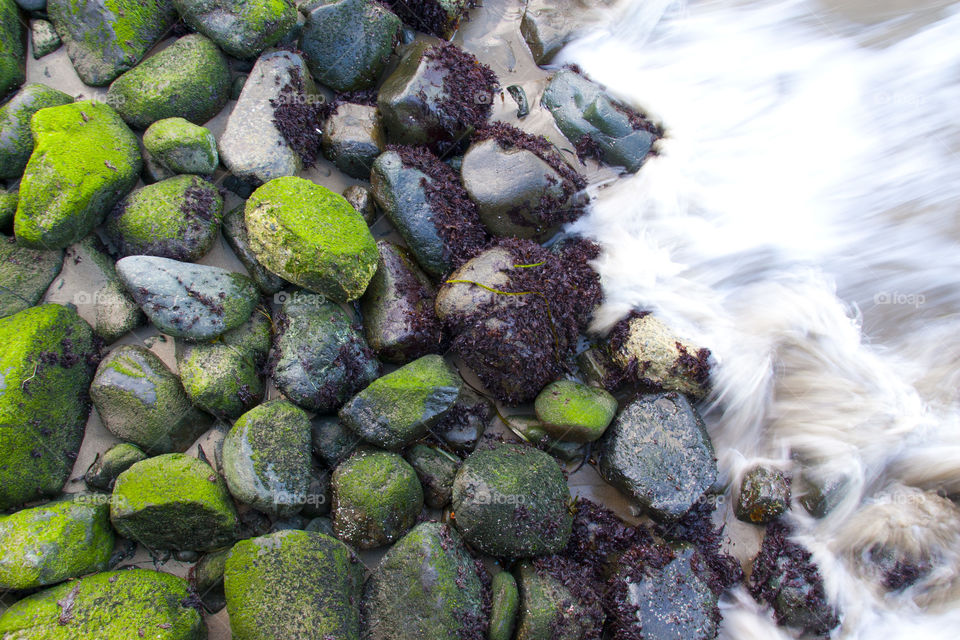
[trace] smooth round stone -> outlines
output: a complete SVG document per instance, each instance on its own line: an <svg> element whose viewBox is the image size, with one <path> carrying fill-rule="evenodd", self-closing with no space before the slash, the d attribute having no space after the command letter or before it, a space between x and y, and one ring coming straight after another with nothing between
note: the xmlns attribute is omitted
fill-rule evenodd
<svg viewBox="0 0 960 640"><path fill-rule="evenodd" d="M322 144L323 153L336 167L349 176L365 180L369 178L372 164L386 146L380 117L376 107L357 104L345 103L338 106L325 122Z"/></svg>
<svg viewBox="0 0 960 640"><path fill-rule="evenodd" d="M143 136L144 146L154 160L173 173L208 175L213 174L219 164L219 158L216 139L210 130L192 123L181 117L174 117L156 121L148 127Z"/></svg>
<svg viewBox="0 0 960 640"><path fill-rule="evenodd" d="M111 447L102 454L98 454L94 461L87 470L84 476L84 480L88 488L101 491L112 491L116 478L134 464L148 458L147 454L137 446L129 443L120 443Z"/></svg>
<svg viewBox="0 0 960 640"><path fill-rule="evenodd" d="M535 408L537 416L543 423L543 427L549 435L560 440L576 442L591 442L600 438L615 416L617 408L617 400L609 392L570 380L561 380L550 384L542 390L535 400Z"/></svg>
<svg viewBox="0 0 960 640"><path fill-rule="evenodd" d="M780 517L790 508L791 483L782 470L758 465L745 471L742 477L738 497L734 509L735 515L739 520L754 524L767 524Z"/></svg>
<svg viewBox="0 0 960 640"><path fill-rule="evenodd" d="M487 636L488 640L511 640L515 629L519 603L519 595L516 580L509 572L502 571L493 576L491 589L492 593L492 607L488 632Z"/></svg>
<svg viewBox="0 0 960 640"><path fill-rule="evenodd" d="M229 55L241 59L253 58L269 47L275 44L297 23L297 10L295 4L289 0L190 0L173 0L172 4L188 26L210 38Z"/></svg>

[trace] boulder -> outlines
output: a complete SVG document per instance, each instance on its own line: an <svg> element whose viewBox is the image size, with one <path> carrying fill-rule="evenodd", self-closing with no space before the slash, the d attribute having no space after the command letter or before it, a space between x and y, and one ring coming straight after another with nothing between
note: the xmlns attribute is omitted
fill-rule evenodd
<svg viewBox="0 0 960 640"><path fill-rule="evenodd" d="M0 45L0 101L21 86L25 80L25 59L24 30L17 6L13 0L0 0Z"/></svg>
<svg viewBox="0 0 960 640"><path fill-rule="evenodd" d="M545 387L536 398L535 403L536 414L548 434L556 439L577 442L593 442L601 437L615 416L618 407L617 400L607 391L588 386L572 380L559 380Z"/></svg>
<svg viewBox="0 0 960 640"><path fill-rule="evenodd" d="M212 175L219 165L219 158L216 139L210 130L192 123L181 117L172 117L156 121L148 127L143 136L143 144L153 160L169 171L176 174Z"/></svg>
<svg viewBox="0 0 960 640"><path fill-rule="evenodd" d="M445 414L435 426L431 428L431 433L456 452L463 454L467 454L473 451L486 430L496 415L496 407L492 401L476 392L465 384L461 389L461 393L453 407Z"/></svg>
<svg viewBox="0 0 960 640"><path fill-rule="evenodd" d="M94 461L84 474L84 481L88 488L97 491L111 492L117 477L133 465L148 458L147 454L137 446L129 443L120 443L111 447L102 454L98 453Z"/></svg>
<svg viewBox="0 0 960 640"><path fill-rule="evenodd" d="M61 270L64 254L62 250L45 251L26 248L17 245L14 239L0 235L0 317L8 316L28 308L38 303L51 283L57 276Z"/></svg>
<svg viewBox="0 0 960 640"><path fill-rule="evenodd" d="M409 448L404 457L415 470L423 488L425 504L430 508L441 509L447 505L451 499L454 478L461 464L460 459L436 447L419 444Z"/></svg>
<svg viewBox="0 0 960 640"><path fill-rule="evenodd" d="M236 58L245 59L253 58L277 42L296 24L297 10L293 0L270 0L265 2L261 0L171 0L186 24L195 30L207 36L228 54Z"/></svg>
<svg viewBox="0 0 960 640"><path fill-rule="evenodd" d="M500 571L492 578L491 595L492 605L487 640L512 640L519 608L519 594L516 580L508 571Z"/></svg>
<svg viewBox="0 0 960 640"><path fill-rule="evenodd" d="M351 177L368 180L373 163L385 148L381 119L376 107L361 104L343 103L336 106L326 121L323 132L322 143L323 154L340 170Z"/></svg>
<svg viewBox="0 0 960 640"><path fill-rule="evenodd" d="M260 290L266 294L276 294L286 285L286 281L268 270L260 264L250 245L244 214L244 204L228 211L223 217L221 228L225 239L233 252L243 265Z"/></svg>
<svg viewBox="0 0 960 640"><path fill-rule="evenodd" d="M25 86L0 108L0 167L0 179L13 179L21 176L34 149L34 139L30 125L33 114L40 110L48 107L59 106L73 102L73 97L40 83L30 83Z"/></svg>

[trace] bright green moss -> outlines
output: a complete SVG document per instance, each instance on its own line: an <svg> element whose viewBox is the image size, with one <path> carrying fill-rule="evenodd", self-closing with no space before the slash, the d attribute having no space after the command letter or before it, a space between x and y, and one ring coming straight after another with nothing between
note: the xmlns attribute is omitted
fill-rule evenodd
<svg viewBox="0 0 960 640"><path fill-rule="evenodd" d="M0 109L0 178L15 178L20 177L29 159L34 147L34 140L30 127L31 119L34 113L44 108L72 103L74 97L39 83L32 83L25 86L5 104Z"/></svg>
<svg viewBox="0 0 960 640"><path fill-rule="evenodd" d="M0 188L0 229L5 231L12 226L18 203L19 195L17 191L7 191Z"/></svg>
<svg viewBox="0 0 960 640"><path fill-rule="evenodd" d="M588 386L572 380L559 380L549 385L542 390L535 400L535 408L537 416L543 423L543 427L552 437L562 440L578 442L590 442L599 438L613 419L618 406L616 398L603 389Z"/></svg>
<svg viewBox="0 0 960 640"><path fill-rule="evenodd" d="M276 43L295 25L297 18L296 6L292 0L220 0L216 3L205 0L172 0L177 10L190 27L214 40L228 55L243 59L252 58Z"/></svg>
<svg viewBox="0 0 960 640"><path fill-rule="evenodd" d="M25 50L23 45L24 29L15 0L0 0L0 101L25 81Z"/></svg>
<svg viewBox="0 0 960 640"><path fill-rule="evenodd" d="M219 158L216 139L210 130L192 123L181 117L174 117L155 121L145 132L143 138L144 146L154 159L171 172L184 174L213 174L219 163Z"/></svg>

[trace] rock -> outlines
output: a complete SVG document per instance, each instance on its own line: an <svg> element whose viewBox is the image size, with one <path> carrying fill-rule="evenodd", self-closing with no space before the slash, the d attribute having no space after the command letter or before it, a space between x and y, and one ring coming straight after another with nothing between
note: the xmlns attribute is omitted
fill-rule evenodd
<svg viewBox="0 0 960 640"><path fill-rule="evenodd" d="M300 42L300 48L305 53L311 72L317 81L338 92L353 91L371 88L376 84L386 66L397 40L401 23L399 18L379 3L368 0L338 0L315 6L309 11Z"/></svg>
<svg viewBox="0 0 960 640"><path fill-rule="evenodd" d="M559 440L550 435L547 431L544 424L534 415L512 415L507 418L506 426L525 441L537 448L555 457L568 462L579 459L583 457L583 447L581 443L570 441Z"/></svg>
<svg viewBox="0 0 960 640"><path fill-rule="evenodd" d="M8 516L0 516L0 589L28 589L55 584L71 578L107 569L114 543L114 535L109 523L107 501L95 500L96 496L75 495L40 506L22 510Z"/></svg>
<svg viewBox="0 0 960 640"><path fill-rule="evenodd" d="M386 4L392 8L403 20L407 24L413 26L418 30L446 40L451 39L459 26L461 19L467 18L466 10L472 5L466 0L436 0L436 2L424 2L416 0L387 0Z"/></svg>
<svg viewBox="0 0 960 640"><path fill-rule="evenodd" d="M483 587L476 565L457 534L442 523L426 522L418 525L389 550L373 572L364 589L363 604L363 621L364 637L370 640L444 640L458 638L482 638L487 624L483 603Z"/></svg>
<svg viewBox="0 0 960 640"><path fill-rule="evenodd" d="M461 463L460 459L437 448L424 445L415 445L404 456L416 472L424 491L424 500L427 506L436 509L441 509L449 503L451 498L453 481Z"/></svg>
<svg viewBox="0 0 960 640"><path fill-rule="evenodd" d="M559 464L547 454L527 446L503 445L492 449L475 451L462 465L454 481L452 500L456 526L468 544L488 554L501 557L529 557L560 552L567 543L571 533L572 517L568 509L570 493Z"/></svg>
<svg viewBox="0 0 960 640"><path fill-rule="evenodd" d="M283 517L295 514L302 508L306 500L310 482L310 459L311 447L309 418L303 410L284 400L273 400L244 413L236 422L224 441L223 450L224 477L232 495L240 502L272 515Z"/></svg>
<svg viewBox="0 0 960 640"><path fill-rule="evenodd" d="M342 425L337 416L325 416L316 418L312 423L311 432L312 448L313 454L323 462L328 468L334 468L351 455L362 442L360 437Z"/></svg>
<svg viewBox="0 0 960 640"><path fill-rule="evenodd" d="M493 576L491 591L492 607L488 632L487 636L488 640L512 640L515 627L519 605L519 594L516 580L508 571L501 571Z"/></svg>
<svg viewBox="0 0 960 640"><path fill-rule="evenodd" d="M229 55L241 59L253 58L280 40L296 23L297 10L292 0L273 0L269 2L250 0L172 0L175 7L187 25L210 38Z"/></svg>
<svg viewBox="0 0 960 640"><path fill-rule="evenodd" d="M121 117L132 127L145 129L155 122L166 118L181 117L195 124L201 124L212 118L225 106L230 94L231 78L226 58L209 39L197 34L191 34L180 39L122 75L111 84L107 98L112 101Z"/></svg>
<svg viewBox="0 0 960 640"><path fill-rule="evenodd" d="M71 0L47 0L47 14L65 44L69 56L81 80L86 84L94 86L105 86L124 72L138 64L149 50L166 34L176 19L177 14L169 0L112 0L99 7L90 7L88 3Z"/></svg>
<svg viewBox="0 0 960 640"><path fill-rule="evenodd" d="M62 40L51 23L47 20L38 19L30 21L30 32L32 48L32 54L35 60L47 55L59 49L62 45Z"/></svg>
<svg viewBox="0 0 960 640"><path fill-rule="evenodd" d="M0 177L6 179L14 179L21 176L34 148L34 139L29 125L33 114L44 108L73 103L72 97L60 91L39 83L30 83L25 86L0 108Z"/></svg>
<svg viewBox="0 0 960 640"><path fill-rule="evenodd" d="M398 454L363 448L335 468L331 481L333 502L332 509L334 531L337 538L359 549L369 549L392 543L399 539L415 524L424 504L423 492L415 470Z"/></svg>
<svg viewBox="0 0 960 640"><path fill-rule="evenodd" d="M516 620L516 640L579 640L583 638L600 638L602 629L603 613L590 608L591 603L583 602L572 590L583 589L584 585L565 584L545 569L540 568L529 562L522 562L514 570L519 591L519 610Z"/></svg>
<svg viewBox="0 0 960 640"><path fill-rule="evenodd" d="M332 521L329 517L318 517L310 520L304 530L310 532L322 533L323 534L332 537L334 536Z"/></svg>
<svg viewBox="0 0 960 640"><path fill-rule="evenodd" d="M11 0L0 0L0 45L0 101L17 89L25 80L25 61L24 28L16 4Z"/></svg>
<svg viewBox="0 0 960 640"><path fill-rule="evenodd" d="M430 353L439 353L443 351L443 329L434 309L436 292L428 277L419 268L412 257L404 248L387 241L379 241L377 245L380 255L377 271L361 299L361 312L364 319L364 330L368 343L382 360L399 364L403 364Z"/></svg>
<svg viewBox="0 0 960 640"><path fill-rule="evenodd" d="M210 426L210 420L191 404L179 380L156 355L139 345L122 345L115 349L99 364L89 393L105 427L118 438L135 444L151 455L185 450Z"/></svg>
<svg viewBox="0 0 960 640"><path fill-rule="evenodd" d="M304 159L297 150L316 154L317 148L305 149L290 140L284 132L291 133L287 122L279 117L280 109L286 105L298 106L320 104L318 94L302 56L286 50L265 52L257 61L246 82L219 141L220 156L223 163L236 177L254 187L280 177L297 175L304 165ZM319 140L319 122L297 122L291 127L308 127L306 132Z"/></svg>
<svg viewBox="0 0 960 640"><path fill-rule="evenodd" d="M48 0L15 0L16 4L25 11L44 11Z"/></svg>
<svg viewBox="0 0 960 640"><path fill-rule="evenodd" d="M127 293L116 273L114 262L96 234L90 234L82 240L67 247L64 268L47 290L43 299L45 303L70 304L75 306L79 315L93 327L94 333L108 344L113 342L133 329L145 323L146 317L135 302Z"/></svg>
<svg viewBox="0 0 960 640"><path fill-rule="evenodd" d="M542 95L541 102L552 114L560 130L575 146L581 158L590 156L609 165L623 167L631 173L639 169L660 134L659 128L637 112L612 98L598 85L569 69L562 69L556 73Z"/></svg>
<svg viewBox="0 0 960 640"><path fill-rule="evenodd" d="M480 395L468 386L464 385L461 389L461 393L454 405L431 430L433 434L458 453L470 453L476 448L477 444L496 414L495 404L485 397Z"/></svg>
<svg viewBox="0 0 960 640"><path fill-rule="evenodd" d="M800 498L800 502L811 516L818 518L823 518L831 512L849 495L851 489L854 485L854 478L852 473L844 471L828 470L813 470L808 467L804 470L802 478L805 491Z"/></svg>
<svg viewBox="0 0 960 640"><path fill-rule="evenodd" d="M550 63L562 48L576 37L582 28L589 24L589 11L610 4L609 0L527 0L520 25L521 32L530 50L537 65L545 65Z"/></svg>
<svg viewBox="0 0 960 640"><path fill-rule="evenodd" d="M497 84L496 74L470 54L449 43L443 42L434 44L422 40L414 43L404 54L398 66L382 84L378 96L378 104L387 133L388 141L395 144L449 146L462 138L469 127L479 127L488 119Z"/></svg>
<svg viewBox="0 0 960 640"><path fill-rule="evenodd" d="M210 175L218 168L219 160L216 139L209 129L196 125L180 117L172 117L156 121L148 127L143 136L144 146L153 160L172 173Z"/></svg>
<svg viewBox="0 0 960 640"><path fill-rule="evenodd" d="M95 637L104 640L138 639L140 630L150 630L150 637L159 640L201 640L206 637L206 627L201 612L194 608L187 581L171 574L143 569L132 569L93 574L43 591L21 600L9 608L0 620L0 636L30 640L69 640Z"/></svg>
<svg viewBox="0 0 960 640"><path fill-rule="evenodd" d="M224 590L224 577L226 562L231 550L225 549L203 555L194 567L190 568L189 577L191 586L201 599L206 610L212 613L220 612L226 605L226 600Z"/></svg>
<svg viewBox="0 0 960 640"><path fill-rule="evenodd" d="M252 280L245 276L216 267L180 262L166 258L139 255L125 257L116 263L117 274L133 298L159 330L171 336L200 341L212 339L246 322L258 302L259 294Z"/></svg>
<svg viewBox="0 0 960 640"><path fill-rule="evenodd" d="M495 246L482 252L464 264L449 277L451 286L441 286L436 298L436 311L440 320L458 330L468 325L476 315L486 309L501 311L523 303L520 297L501 295L495 292L510 288L510 273L517 261L516 257L509 247Z"/></svg>
<svg viewBox="0 0 960 640"><path fill-rule="evenodd" d="M226 489L219 480L215 470L201 461L181 453L172 453L158 456L136 463L118 477L114 487L110 512L111 522L120 535L137 541L152 550L183 550L206 551L229 545L237 536L239 524L234 506Z"/></svg>
<svg viewBox="0 0 960 640"><path fill-rule="evenodd" d="M332 491L330 474L329 470L313 465L310 472L310 480L306 494L306 499L303 505L302 514L305 518L315 518L319 516L325 516L330 513L332 501Z"/></svg>
<svg viewBox="0 0 960 640"><path fill-rule="evenodd" d="M359 608L363 579L363 565L350 548L332 537L319 533L290 530L239 542L232 549L227 559L224 580L232 637L238 640L273 640L277 638L296 638L300 640L323 640L330 637L339 640L360 640L360 615Z"/></svg>
<svg viewBox="0 0 960 640"><path fill-rule="evenodd" d="M716 481L718 473L712 443L698 412L683 395L670 392L641 395L624 408L599 442L599 471L605 480L639 503L654 518L661 521L676 520L685 514Z"/></svg>
<svg viewBox="0 0 960 640"><path fill-rule="evenodd" d="M378 212L371 190L361 185L352 185L345 189L342 195L362 216L367 225L371 225L376 221Z"/></svg>
<svg viewBox="0 0 960 640"><path fill-rule="evenodd" d="M604 390L590 387L581 383L570 380L559 380L545 387L536 398L535 405L536 414L548 434L556 439L577 442L591 442L600 438L615 416L618 406L616 398Z"/></svg>
<svg viewBox="0 0 960 640"><path fill-rule="evenodd" d="M288 516L288 517L275 520L270 528L268 533L273 533L288 530L305 530L308 521L303 517L299 515Z"/></svg>
<svg viewBox="0 0 960 640"><path fill-rule="evenodd" d="M260 373L271 345L271 319L265 310L258 308L243 325L224 334L217 341L206 343L196 343L177 341L176 356L178 369L185 392L194 405L222 419L236 418L259 403L263 398L265 386Z"/></svg>
<svg viewBox="0 0 960 640"><path fill-rule="evenodd" d="M286 299L277 317L271 370L273 379L279 389L295 403L308 409L324 413L335 411L355 393L375 380L381 374L381 367L357 327L340 307L317 296L309 294L294 295Z"/></svg>
<svg viewBox="0 0 960 640"><path fill-rule="evenodd" d="M495 123L478 131L463 158L461 174L464 187L477 206L481 220L494 236L533 238L542 241L554 236L561 225L577 218L583 212L585 180L571 167L545 138L528 134L504 123Z"/></svg>
<svg viewBox="0 0 960 640"><path fill-rule="evenodd" d="M87 235L135 184L143 166L137 139L116 113L104 103L87 101L80 102L42 109L33 116L30 127L36 142L20 184L20 198L15 221L15 233L19 244L29 248L57 249L65 247Z"/></svg>
<svg viewBox="0 0 960 640"><path fill-rule="evenodd" d="M30 249L17 246L13 238L0 235L0 317L8 316L37 304L50 284L60 272L63 262L64 251L60 250L47 251Z"/></svg>
<svg viewBox="0 0 960 640"><path fill-rule="evenodd" d="M791 483L781 470L758 465L746 470L742 477L735 512L736 517L742 521L755 524L767 524L778 518L790 508Z"/></svg>
<svg viewBox="0 0 960 640"><path fill-rule="evenodd" d="M242 73L234 76L231 87L231 100L238 100L242 92L244 86L248 78L248 74Z"/></svg>
<svg viewBox="0 0 960 640"><path fill-rule="evenodd" d="M480 250L487 243L487 236L474 204L463 189L456 173L425 149L415 148L395 148L387 151L375 160L370 176L372 192L377 203L400 234L423 270L434 278L441 278Z"/></svg>
<svg viewBox="0 0 960 640"><path fill-rule="evenodd" d="M257 189L246 203L245 217L251 248L258 259L266 268L292 282L327 297L336 302L348 302L361 296L376 271L378 254L376 244L361 216L343 198L324 187L301 178L289 177L274 180Z"/></svg>
<svg viewBox="0 0 960 640"><path fill-rule="evenodd" d="M339 414L345 426L359 435L366 441L386 449L398 449L423 437L454 405L459 395L463 383L458 373L438 355L426 355L374 381L344 405Z"/></svg>
<svg viewBox="0 0 960 640"><path fill-rule="evenodd" d="M381 119L375 106L347 103L342 103L336 107L327 120L323 131L322 146L324 156L343 172L352 177L367 180L374 161L385 148ZM340 2L350 2L359 0L340 0Z"/></svg>
<svg viewBox="0 0 960 640"><path fill-rule="evenodd" d="M95 490L108 492L112 491L115 482L118 476L134 464L149 457L138 447L129 443L120 443L111 447L101 455L99 453L84 475L84 480L88 488Z"/></svg>
<svg viewBox="0 0 960 640"><path fill-rule="evenodd" d="M0 230L6 231L12 229L15 215L18 204L19 196L18 192L14 190L8 191L0 188Z"/></svg>
<svg viewBox="0 0 960 640"><path fill-rule="evenodd" d="M608 384L616 375L614 366L606 350L599 346L591 346L577 355L576 362L579 373L590 386L601 388L608 386L613 387L620 383Z"/></svg>
<svg viewBox="0 0 960 640"><path fill-rule="evenodd" d="M81 444L89 411L88 392L97 356L91 328L71 308L50 304L30 308L0 320L0 344L5 345L0 355L0 378L4 390L0 397L0 511L34 500L58 494L69 476Z"/></svg>
<svg viewBox="0 0 960 640"><path fill-rule="evenodd" d="M266 294L276 294L285 286L286 281L272 273L260 264L250 246L244 213L244 204L231 210L224 215L222 222L221 229L226 240L233 252L245 267L248 273L261 291Z"/></svg>
<svg viewBox="0 0 960 640"><path fill-rule="evenodd" d="M218 236L223 206L223 201L216 187L198 176L182 175L137 189L124 198L105 219L104 233L110 243L114 245L122 256L139 255L157 256L188 262L198 261L211 249Z"/></svg>

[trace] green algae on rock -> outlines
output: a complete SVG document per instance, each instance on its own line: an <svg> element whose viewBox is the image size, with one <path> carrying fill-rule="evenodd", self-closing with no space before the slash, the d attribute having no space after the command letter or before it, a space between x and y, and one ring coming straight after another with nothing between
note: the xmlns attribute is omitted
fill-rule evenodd
<svg viewBox="0 0 960 640"><path fill-rule="evenodd" d="M519 604L519 594L517 584L512 574L506 571L501 571L492 578L491 595L492 605L487 640L512 640Z"/></svg>
<svg viewBox="0 0 960 640"><path fill-rule="evenodd" d="M438 448L419 444L410 448L405 454L405 458L416 472L424 491L424 501L427 506L436 509L441 509L449 503L451 498L453 481L461 463L461 459Z"/></svg>
<svg viewBox="0 0 960 640"><path fill-rule="evenodd" d="M221 229L225 239L233 252L244 266L251 277L263 293L270 294L277 294L287 282L261 265L251 248L244 215L244 203L223 215Z"/></svg>
<svg viewBox="0 0 960 640"><path fill-rule="evenodd" d="M11 230L13 225L19 198L19 193L15 190L8 190L0 188L0 230L5 231Z"/></svg>
<svg viewBox="0 0 960 640"><path fill-rule="evenodd" d="M378 252L375 241L361 215L341 196L320 185L294 176L275 179L257 189L246 202L245 217L251 248L262 265L287 280L338 302L354 301L362 295L377 269Z"/></svg>
<svg viewBox="0 0 960 640"><path fill-rule="evenodd" d="M21 176L34 149L34 138L29 125L34 113L44 108L64 105L73 102L73 97L60 91L39 83L30 83L25 86L0 108L0 178L13 179Z"/></svg>
<svg viewBox="0 0 960 640"><path fill-rule="evenodd" d="M0 449L0 510L59 493L70 473L80 447L89 410L88 391L98 356L91 327L71 308L53 304L30 308L0 320L0 344L4 345L0 358Z"/></svg>
<svg viewBox="0 0 960 640"><path fill-rule="evenodd" d="M229 55L242 59L252 58L279 41L297 22L297 8L292 0L171 0L186 24L211 39Z"/></svg>
<svg viewBox="0 0 960 640"><path fill-rule="evenodd" d="M43 109L34 114L30 125L36 143L20 184L20 197L14 227L18 243L25 247L52 249L62 248L81 239L100 223L105 215L137 182L143 164L137 138L112 108L101 102L81 101Z"/></svg>
<svg viewBox="0 0 960 640"><path fill-rule="evenodd" d="M9 94L16 90L25 80L25 62L24 29L15 0L0 0L0 102Z"/></svg>
<svg viewBox="0 0 960 640"><path fill-rule="evenodd" d="M59 49L62 45L62 40L52 24L49 21L41 19L35 19L30 21L30 36L32 48L32 54L35 60L47 55Z"/></svg>
<svg viewBox="0 0 960 640"><path fill-rule="evenodd" d="M192 123L181 117L172 117L156 121L148 127L143 136L143 143L151 158L167 170L176 174L212 175L219 165L219 156L216 139L209 129Z"/></svg>
<svg viewBox="0 0 960 640"><path fill-rule="evenodd" d="M96 495L77 494L39 506L21 510L11 515L0 515L0 589L27 589L55 584L71 578L107 569L114 544L114 534L108 519L109 508L106 500L98 500Z"/></svg>
<svg viewBox="0 0 960 640"><path fill-rule="evenodd" d="M520 564L514 569L519 596L519 614L516 620L515 640L579 640L589 638L600 638L603 622L602 613L590 607L599 603L582 601L571 591L583 585L566 585L548 571L528 561Z"/></svg>
<svg viewBox="0 0 960 640"><path fill-rule="evenodd" d="M161 455L136 463L120 475L116 481L110 503L110 516L113 526L120 535L139 542L151 550L181 550L204 551L220 548L233 542L238 534L239 521L229 494L212 467L198 459L179 453Z"/></svg>
<svg viewBox="0 0 960 640"><path fill-rule="evenodd" d="M226 561L229 556L230 548L204 554L200 559L190 570L188 578L194 591L199 595L206 610L212 613L222 610L226 604L224 589L224 576Z"/></svg>
<svg viewBox="0 0 960 640"><path fill-rule="evenodd" d="M95 490L108 492L112 491L116 478L134 464L148 458L147 454L137 446L129 443L120 443L111 447L102 454L98 453L94 461L84 474L84 481L88 488Z"/></svg>
<svg viewBox="0 0 960 640"><path fill-rule="evenodd" d="M548 434L557 439L578 442L591 442L600 438L613 419L617 409L617 400L605 390L594 388L572 380L559 380L545 387L536 398L535 403L536 414Z"/></svg>
<svg viewBox="0 0 960 640"><path fill-rule="evenodd" d="M107 97L116 107L118 114L133 127L144 130L153 123L167 118L180 117L199 125L214 117L226 104L230 96L231 78L226 59L213 42L199 34L185 36L119 77L111 84Z"/></svg>
<svg viewBox="0 0 960 640"><path fill-rule="evenodd" d="M140 637L140 632L149 630L152 640L205 640L206 628L200 611L193 606L188 582L171 574L141 569L133 569L95 574L39 592L15 603L0 618L0 637L27 640L82 640L95 637L102 640L127 640Z"/></svg>
<svg viewBox="0 0 960 640"><path fill-rule="evenodd" d="M296 638L300 640L360 640L360 609L361 587L364 579L363 564L350 548L336 539L321 533L292 530L287 530L243 541L235 544L226 561L224 583L232 637L236 640L274 640L278 638Z"/></svg>
<svg viewBox="0 0 960 640"><path fill-rule="evenodd" d="M50 284L57 276L62 268L64 252L60 250L47 251L24 248L16 245L14 239L0 235L0 317L8 316L35 305L41 298Z"/></svg>

